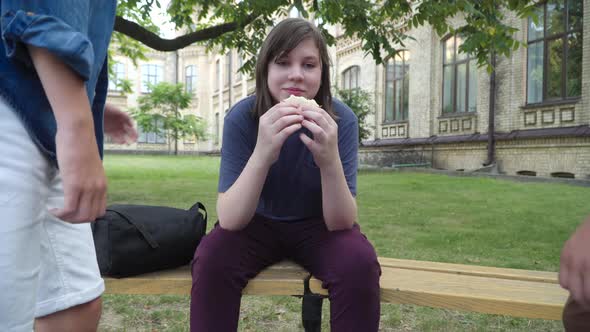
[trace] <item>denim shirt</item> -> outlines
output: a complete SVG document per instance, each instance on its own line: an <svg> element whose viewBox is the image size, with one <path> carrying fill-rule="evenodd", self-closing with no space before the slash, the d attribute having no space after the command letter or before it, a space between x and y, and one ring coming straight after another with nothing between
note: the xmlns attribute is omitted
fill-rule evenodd
<svg viewBox="0 0 590 332"><path fill-rule="evenodd" d="M0 44L0 95L17 113L22 120L32 139L53 165L57 166L55 137L57 130L55 117L27 50L27 44L46 49L72 69L85 83L93 117L99 152L102 158L103 136L103 116L108 86L107 49L113 30L117 0L0 0L0 29L2 40Z"/></svg>

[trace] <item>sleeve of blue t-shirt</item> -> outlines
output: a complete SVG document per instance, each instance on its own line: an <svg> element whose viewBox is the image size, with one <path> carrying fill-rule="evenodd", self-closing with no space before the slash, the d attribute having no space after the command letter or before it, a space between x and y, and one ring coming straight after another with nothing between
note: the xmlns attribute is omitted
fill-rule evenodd
<svg viewBox="0 0 590 332"><path fill-rule="evenodd" d="M341 118L342 122L339 126L339 151L347 184L353 196L356 196L357 188L358 151L358 122L357 118L348 107L341 103L340 107L344 107L349 113Z"/></svg>
<svg viewBox="0 0 590 332"><path fill-rule="evenodd" d="M30 66L32 63L25 45L30 45L46 49L57 57L75 71L84 80L88 80L91 75L92 66L95 60L93 46L85 32L74 27L87 27L90 0L51 1L39 0L20 1L16 0L1 0L0 5L0 29L6 53L6 57Z"/></svg>
<svg viewBox="0 0 590 332"><path fill-rule="evenodd" d="M224 120L223 137L222 135L221 161L218 188L218 192L222 193L228 190L238 178L249 159L255 147L256 132L251 132L256 129L255 122L249 113L248 107L250 103L243 101L235 105L232 109L226 116Z"/></svg>

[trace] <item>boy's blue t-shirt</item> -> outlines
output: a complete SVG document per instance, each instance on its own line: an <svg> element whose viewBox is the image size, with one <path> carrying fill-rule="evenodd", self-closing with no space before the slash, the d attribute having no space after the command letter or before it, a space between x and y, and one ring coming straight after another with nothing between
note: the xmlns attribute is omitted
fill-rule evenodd
<svg viewBox="0 0 590 332"><path fill-rule="evenodd" d="M272 219L290 221L322 216L322 198L320 172L314 161L311 153L300 139L298 131L289 137L285 142L281 150L278 161L270 167L258 204L256 213ZM240 175L254 150L257 140L258 122L251 113L255 105L255 96L250 96L235 104L225 118L224 123L219 184L218 191L223 192L229 189ZM339 148L339 152L346 180L351 193L356 197L356 189L358 141L358 119L351 109L343 103L334 98L333 103L334 112L337 116Z"/></svg>
<svg viewBox="0 0 590 332"><path fill-rule="evenodd" d="M107 51L114 26L117 0L62 0L58 1L36 0L0 0L0 96L19 116L33 141L52 164L57 166L55 137L57 132L57 124L52 109L28 52L27 46L32 45L47 50L76 73L85 83L89 103L91 107L98 150L102 157L103 137L103 116L108 87Z"/></svg>

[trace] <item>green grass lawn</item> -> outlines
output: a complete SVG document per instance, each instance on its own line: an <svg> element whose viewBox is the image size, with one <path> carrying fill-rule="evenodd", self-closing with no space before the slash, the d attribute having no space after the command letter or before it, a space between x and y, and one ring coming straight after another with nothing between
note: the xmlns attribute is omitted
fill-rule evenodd
<svg viewBox="0 0 590 332"><path fill-rule="evenodd" d="M552 271L557 271L559 255L563 243L590 210L590 189L560 184L516 182L486 178L456 177L434 174L395 172L360 172L358 179L359 222L362 230L375 246L379 256L446 262ZM217 157L130 156L106 155L105 166L109 179L109 203L129 203L163 205L188 208L196 201L201 201L208 208L210 229L216 219L215 206L219 161ZM522 319L405 305L384 304L382 308L381 331L562 331L560 322ZM100 331L187 331L189 298L178 296L125 296L105 295ZM243 297L239 331L301 331L300 316L300 300L288 297ZM328 331L329 313L327 300L324 306L324 329Z"/></svg>

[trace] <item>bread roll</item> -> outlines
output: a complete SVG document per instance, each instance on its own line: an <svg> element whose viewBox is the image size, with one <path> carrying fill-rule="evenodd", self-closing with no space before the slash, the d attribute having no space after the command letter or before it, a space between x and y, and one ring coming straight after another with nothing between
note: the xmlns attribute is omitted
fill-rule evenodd
<svg viewBox="0 0 590 332"><path fill-rule="evenodd" d="M315 100L306 98L301 96L290 95L287 99L284 100L284 101L296 104L301 106L320 107Z"/></svg>

